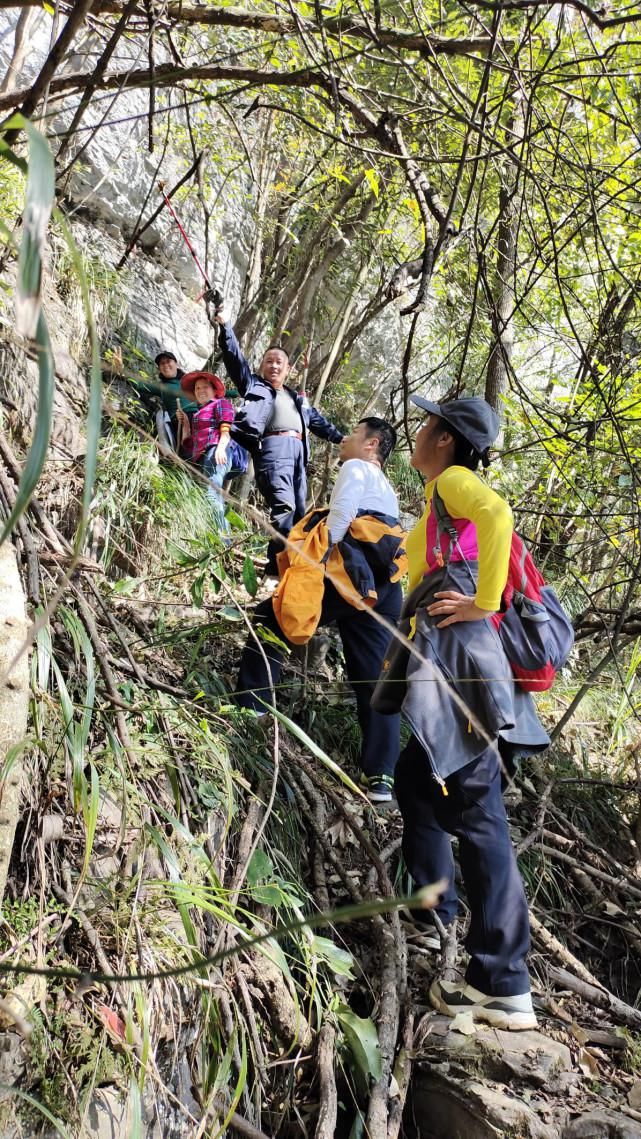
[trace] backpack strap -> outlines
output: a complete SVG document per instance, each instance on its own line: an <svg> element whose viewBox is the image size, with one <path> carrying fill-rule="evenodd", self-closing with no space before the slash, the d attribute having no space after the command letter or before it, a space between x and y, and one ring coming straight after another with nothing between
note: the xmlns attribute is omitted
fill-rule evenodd
<svg viewBox="0 0 641 1139"><path fill-rule="evenodd" d="M521 572L521 588L520 592L525 596L526 595L527 577L525 570L525 565L528 552L526 545L521 537L522 549L519 561L519 568Z"/></svg>
<svg viewBox="0 0 641 1139"><path fill-rule="evenodd" d="M435 516L437 532L437 544L434 551L438 564L448 564L451 556L451 551L454 546L458 547L460 555L464 559L458 540L458 532L435 484L432 496L432 506ZM447 555L444 557L441 545L441 538L445 533L449 539Z"/></svg>
<svg viewBox="0 0 641 1139"><path fill-rule="evenodd" d="M432 506L435 516L437 531L437 542L434 552L438 565L449 565L452 549L456 547L462 562L465 566L476 590L476 582L473 575L459 541L459 534L438 490L435 484L432 496ZM444 533L450 539L447 554L444 558L441 546L441 538Z"/></svg>
<svg viewBox="0 0 641 1139"><path fill-rule="evenodd" d="M432 496L432 503L434 510L437 526L437 530L439 537L446 532L453 543L458 540L458 533L441 497L436 484Z"/></svg>

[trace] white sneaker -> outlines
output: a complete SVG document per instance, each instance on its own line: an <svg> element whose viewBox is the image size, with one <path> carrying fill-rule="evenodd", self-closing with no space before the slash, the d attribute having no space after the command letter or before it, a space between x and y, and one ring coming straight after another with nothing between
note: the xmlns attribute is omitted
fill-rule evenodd
<svg viewBox="0 0 641 1139"><path fill-rule="evenodd" d="M533 1008L530 992L512 996L494 996L485 994L467 984L435 980L429 991L430 1001L434 1008L445 1015L453 1017L460 1012L471 1011L474 1020L487 1023L498 1029L517 1031L537 1028L537 1021Z"/></svg>
<svg viewBox="0 0 641 1139"><path fill-rule="evenodd" d="M362 774L360 782L365 789L368 798L372 804L377 804L392 803L394 796L394 781L393 776L389 776L384 774L369 776Z"/></svg>

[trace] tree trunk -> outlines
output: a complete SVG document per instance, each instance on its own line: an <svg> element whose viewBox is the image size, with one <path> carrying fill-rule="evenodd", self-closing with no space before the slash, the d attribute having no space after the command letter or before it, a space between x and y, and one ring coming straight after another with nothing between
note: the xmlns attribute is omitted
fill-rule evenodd
<svg viewBox="0 0 641 1139"><path fill-rule="evenodd" d="M364 174L361 172L355 176L343 191L336 203L327 210L320 223L314 230L302 249L297 251L298 268L291 282L287 286L281 301L279 318L276 329L276 339L280 337L288 326L293 311L316 262L317 257L333 226L341 229L340 218L347 206L356 195L364 180Z"/></svg>
<svg viewBox="0 0 641 1139"><path fill-rule="evenodd" d="M30 47L30 38L43 15L37 8L24 8L21 12L16 26L15 33L13 53L0 87L0 93L9 92L17 87L21 69Z"/></svg>
<svg viewBox="0 0 641 1139"><path fill-rule="evenodd" d="M274 115L270 110L264 128L256 190L256 205L254 238L240 302L240 309L243 310L255 300L259 291L263 273L263 261L265 222L271 190L273 186L279 158L272 145Z"/></svg>
<svg viewBox="0 0 641 1139"><path fill-rule="evenodd" d="M495 284L492 301L492 320L494 340L489 360L486 381L485 398L495 410L499 410L500 398L507 389L508 373L512 357L514 338L513 320L515 291L515 266L519 211L519 167L515 158L510 157L505 163L502 173L499 201L498 248ZM524 131L524 116L521 95L517 92L514 98L514 109L508 132L512 139L512 153L523 137Z"/></svg>
<svg viewBox="0 0 641 1139"><path fill-rule="evenodd" d="M366 260L361 267L353 288L345 306L334 341L324 364L323 370L314 394L314 406L319 407L324 391L342 347L346 331L356 303L360 295L361 289L367 279L372 261Z"/></svg>

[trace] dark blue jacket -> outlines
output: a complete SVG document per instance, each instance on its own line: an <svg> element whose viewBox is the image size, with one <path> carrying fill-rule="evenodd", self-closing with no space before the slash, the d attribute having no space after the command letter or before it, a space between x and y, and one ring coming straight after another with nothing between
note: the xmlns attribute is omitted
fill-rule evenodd
<svg viewBox="0 0 641 1139"><path fill-rule="evenodd" d="M242 446L254 454L258 451L268 422L272 413L275 391L271 384L257 374L252 372L243 354L231 325L227 323L219 328L219 344L227 372L243 398L243 405L236 411L231 436ZM305 462L309 458L308 431L323 439L336 443L341 442L343 435L336 426L326 419L313 407L304 408L301 396L291 388L287 387L294 400L301 418Z"/></svg>

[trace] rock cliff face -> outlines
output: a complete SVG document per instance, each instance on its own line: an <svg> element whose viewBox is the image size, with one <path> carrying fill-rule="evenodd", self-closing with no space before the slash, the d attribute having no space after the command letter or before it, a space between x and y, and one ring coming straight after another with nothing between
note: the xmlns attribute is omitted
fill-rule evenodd
<svg viewBox="0 0 641 1139"><path fill-rule="evenodd" d="M180 153L167 144L167 125L184 126L184 113L169 94L166 103L174 108L157 116L154 153L148 153L148 95L142 91L104 94L88 111L73 146L86 147L66 178L59 182L76 240L91 262L108 270L119 297L121 322L114 335L152 357L162 345L172 347L185 368L200 366L212 350L213 338L203 303L195 302L203 283L192 258L166 208L144 234L122 271L115 269L133 233L160 205L159 179L170 189L192 164L192 153ZM205 157L211 192L207 273L237 307L246 268L252 228L252 192L247 176L234 169L231 153L226 172ZM27 84L39 70L49 48L51 22L48 16L39 19L30 34L28 56L15 80L18 87ZM174 203L202 263L205 258L206 242L202 211L194 189ZM47 112L47 132L53 147L62 144L78 98L57 101ZM11 60L18 9L0 11L0 75L4 75ZM65 68L70 71L87 70L96 49L91 34ZM56 352L68 350L69 329L58 329ZM223 119L218 124L222 141L230 130ZM74 152L70 150L61 161L62 171ZM119 48L118 65L126 63ZM208 108L206 115L216 116L219 112Z"/></svg>

